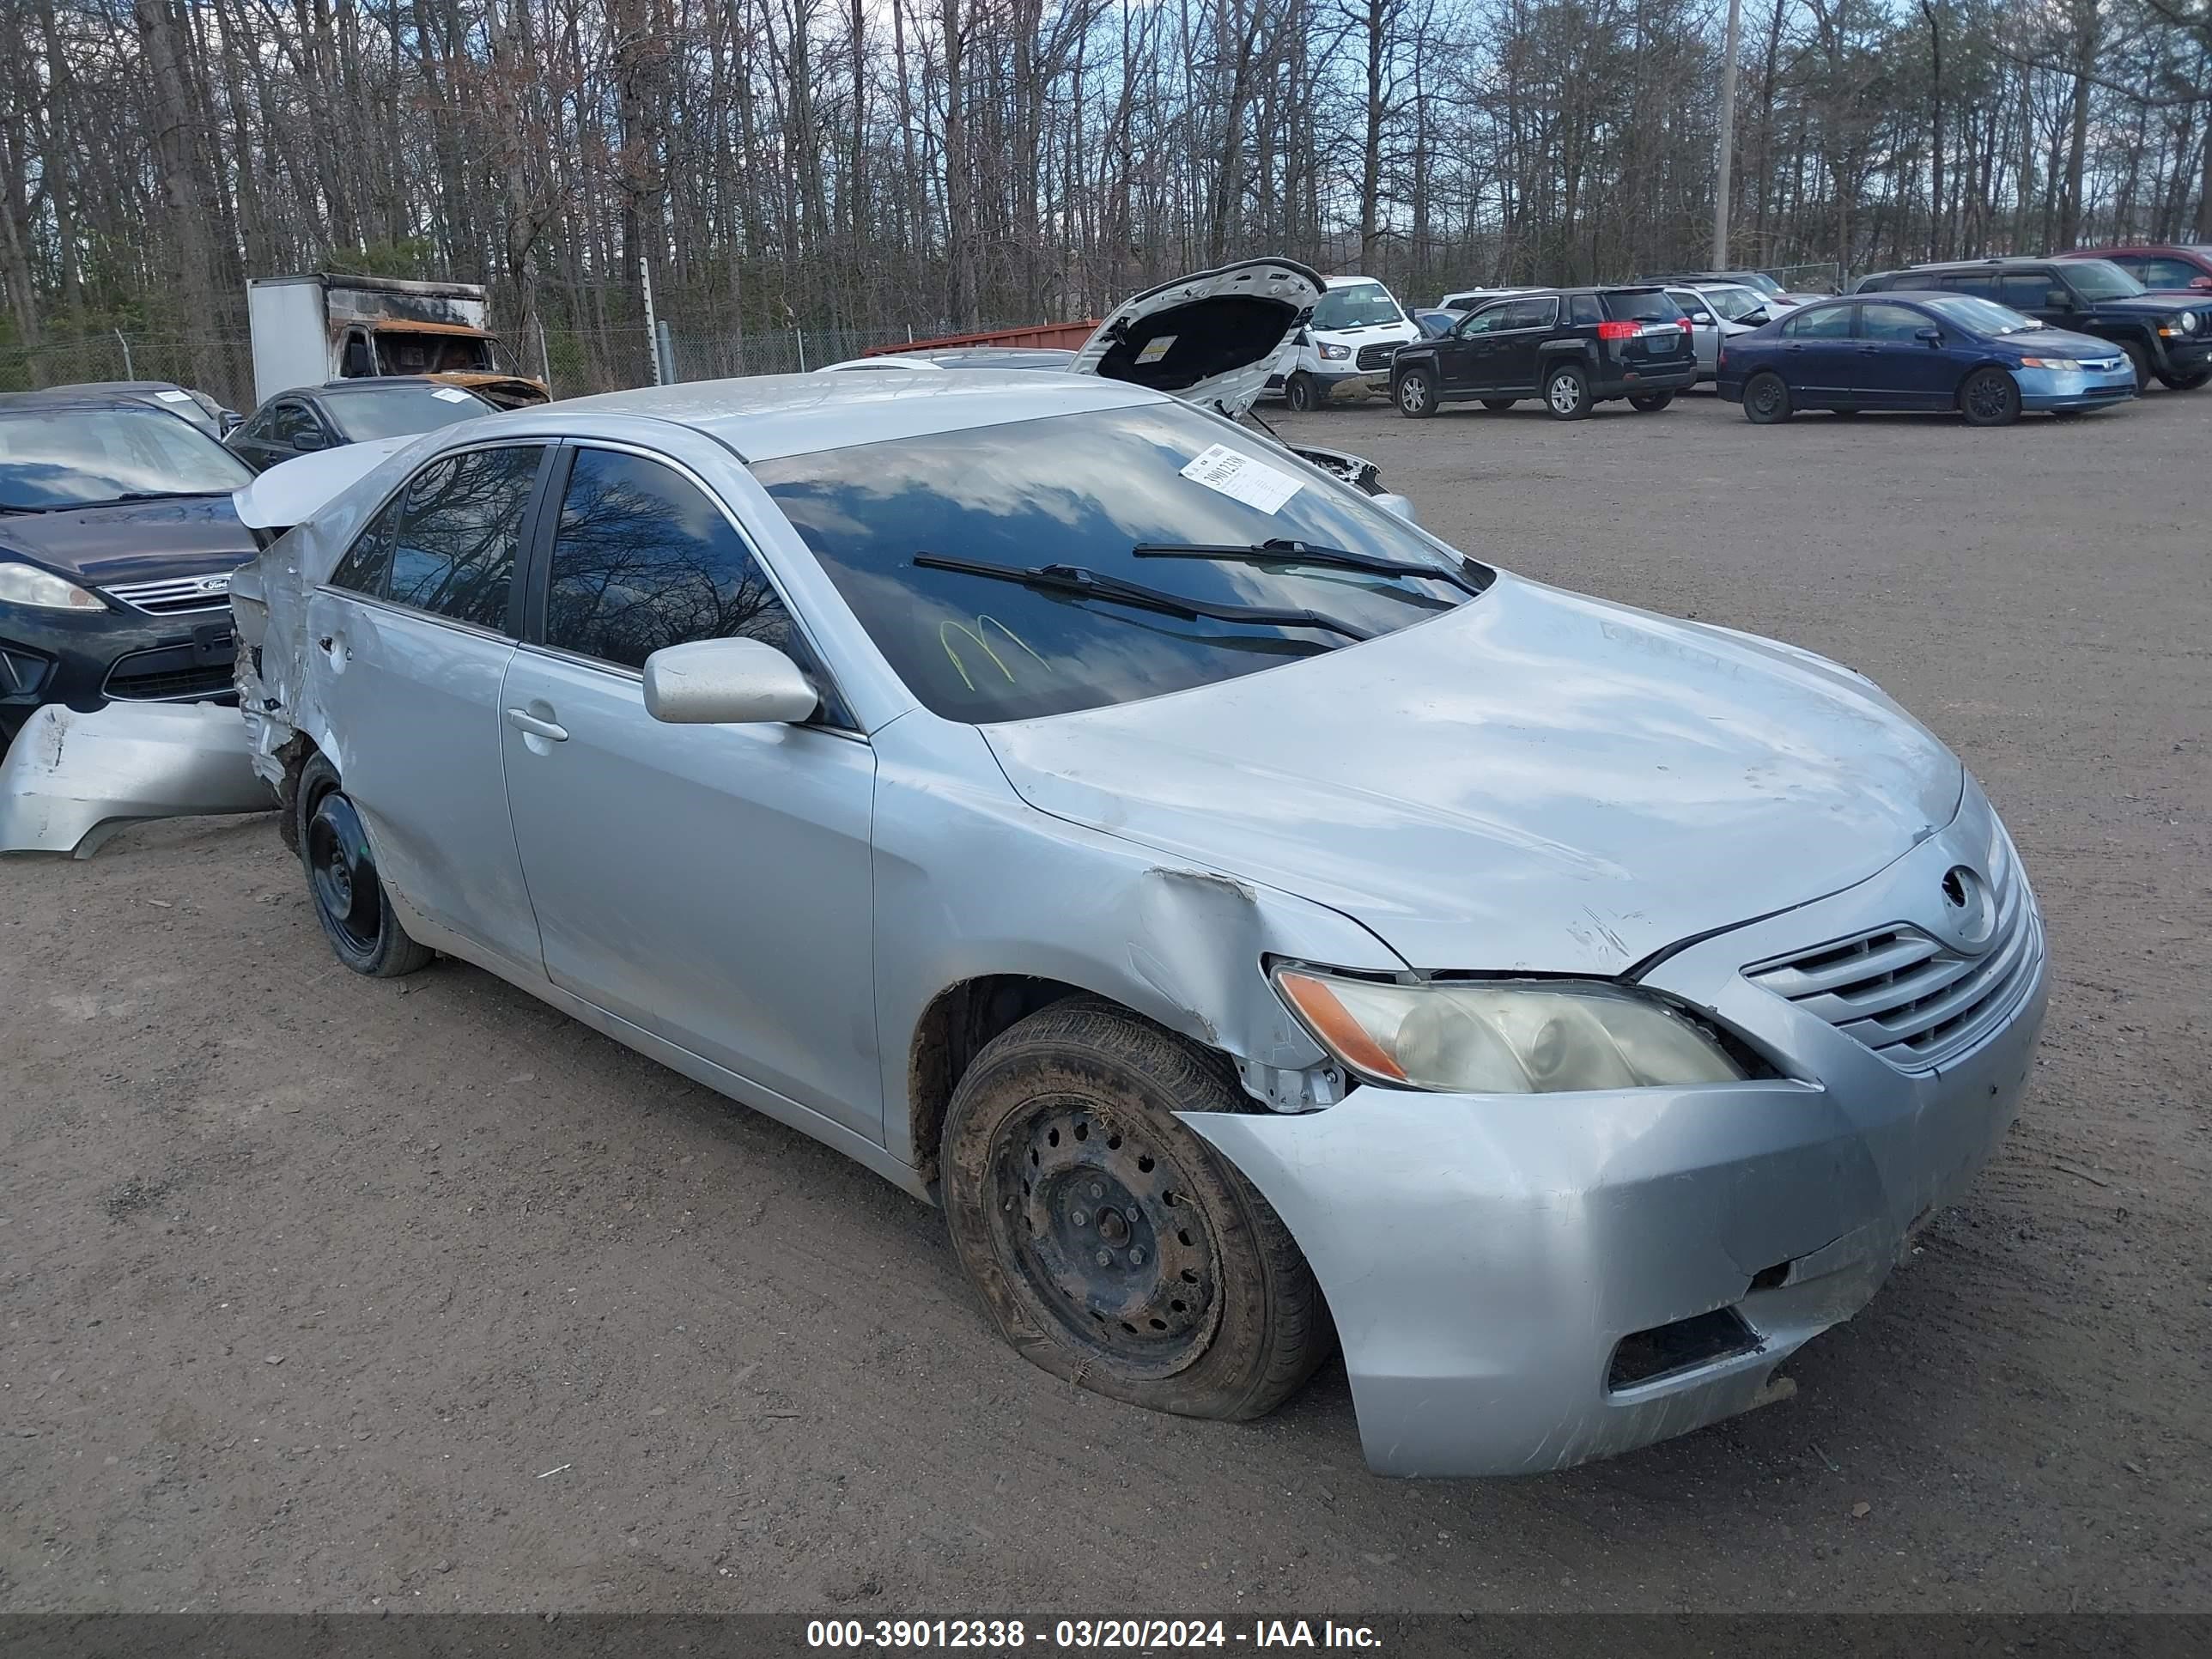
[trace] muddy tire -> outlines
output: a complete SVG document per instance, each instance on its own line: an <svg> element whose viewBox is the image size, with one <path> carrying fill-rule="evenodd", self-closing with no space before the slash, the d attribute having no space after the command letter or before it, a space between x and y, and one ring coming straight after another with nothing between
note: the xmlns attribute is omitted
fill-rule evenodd
<svg viewBox="0 0 2212 1659"><path fill-rule="evenodd" d="M319 921L340 962L358 974L376 978L400 977L430 963L434 953L410 937L392 908L375 868L373 853L358 813L345 793L338 773L322 755L314 755L302 769L294 805L298 847Z"/></svg>
<svg viewBox="0 0 2212 1659"><path fill-rule="evenodd" d="M940 1146L944 1202L954 1249L1007 1342L1038 1367L1094 1392L1151 1409L1198 1418L1242 1419L1264 1416L1295 1392L1334 1347L1334 1333L1316 1279L1286 1229L1257 1190L1173 1114L1250 1108L1220 1059L1104 1000L1077 997L1037 1012L987 1044L962 1077L951 1103Z"/></svg>
<svg viewBox="0 0 2212 1659"><path fill-rule="evenodd" d="M1316 385L1310 375L1303 372L1297 372L1290 376L1285 386L1284 395L1286 409L1294 413L1311 412L1317 406L1318 398Z"/></svg>

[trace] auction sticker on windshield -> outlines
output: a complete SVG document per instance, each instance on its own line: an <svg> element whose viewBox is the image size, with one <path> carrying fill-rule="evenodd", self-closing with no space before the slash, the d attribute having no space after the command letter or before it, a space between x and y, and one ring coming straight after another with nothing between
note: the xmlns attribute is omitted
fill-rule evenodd
<svg viewBox="0 0 2212 1659"><path fill-rule="evenodd" d="M468 400L470 394L464 391L450 387L435 389L431 394L434 398L448 402L465 402Z"/></svg>
<svg viewBox="0 0 2212 1659"><path fill-rule="evenodd" d="M1269 514L1275 514L1302 486L1301 479L1224 446L1214 444L1180 470L1182 476L1207 488Z"/></svg>

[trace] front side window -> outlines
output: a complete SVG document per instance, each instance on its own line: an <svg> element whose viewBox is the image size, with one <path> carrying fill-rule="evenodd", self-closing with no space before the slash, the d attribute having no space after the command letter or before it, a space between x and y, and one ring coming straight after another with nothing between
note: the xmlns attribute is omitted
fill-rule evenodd
<svg viewBox="0 0 2212 1659"><path fill-rule="evenodd" d="M1809 339L1833 339L1848 337L1851 331L1851 307L1841 304L1811 308L1791 315L1783 325L1783 332L1787 337Z"/></svg>
<svg viewBox="0 0 2212 1659"><path fill-rule="evenodd" d="M793 643L791 617L746 544L714 503L698 488L667 465L631 453L586 447L575 452L554 543L545 629L546 642L566 651L639 670L656 649L702 639L752 639L788 652Z"/></svg>
<svg viewBox="0 0 2212 1659"><path fill-rule="evenodd" d="M311 447L320 434L319 424L308 409L299 401L286 401L275 405L262 441L281 447L298 449L304 437Z"/></svg>
<svg viewBox="0 0 2212 1659"><path fill-rule="evenodd" d="M2205 274L2179 258L2145 258L2130 274L2137 276L2148 289L2164 290L2189 290L2193 283L2203 279Z"/></svg>
<svg viewBox="0 0 2212 1659"><path fill-rule="evenodd" d="M226 495L250 482L253 473L234 454L188 422L161 410L136 404L109 408L59 407L0 414L0 509L28 513L177 497Z"/></svg>
<svg viewBox="0 0 2212 1659"><path fill-rule="evenodd" d="M2069 302L2067 289L2055 276L2046 273L2009 273L1998 277L1986 296L2000 304L2022 311L2063 308Z"/></svg>
<svg viewBox="0 0 2212 1659"><path fill-rule="evenodd" d="M811 550L886 660L920 701L943 718L983 723L1132 702L1251 673L1411 625L1473 600L1490 573L1457 558L1371 501L1319 474L1261 438L1182 404L1156 402L755 461L752 470ZM1211 618L1176 613L1178 598L1216 606L1311 613L1323 623ZM1171 596L1165 605L1067 588L1098 578ZM1324 550L1415 565L1414 575L1348 568L1324 561ZM988 571L946 569L928 562L948 557Z"/></svg>
<svg viewBox="0 0 2212 1659"><path fill-rule="evenodd" d="M544 451L541 445L471 450L439 458L416 473L405 488L390 557L385 596L392 601L484 628L506 630L514 568L526 511Z"/></svg>
<svg viewBox="0 0 2212 1659"><path fill-rule="evenodd" d="M1896 303L1869 304L1861 308L1860 337L1877 341L1917 343L1918 331L1933 325L1929 319L1916 310Z"/></svg>
<svg viewBox="0 0 2212 1659"><path fill-rule="evenodd" d="M1503 327L1508 310L1507 304L1500 302L1473 313L1457 326L1455 332L1462 337L1492 332Z"/></svg>
<svg viewBox="0 0 2212 1659"><path fill-rule="evenodd" d="M1314 330L1330 331L1364 327L1401 321L1403 316L1391 295L1382 283L1370 282L1328 289L1315 307L1310 323Z"/></svg>

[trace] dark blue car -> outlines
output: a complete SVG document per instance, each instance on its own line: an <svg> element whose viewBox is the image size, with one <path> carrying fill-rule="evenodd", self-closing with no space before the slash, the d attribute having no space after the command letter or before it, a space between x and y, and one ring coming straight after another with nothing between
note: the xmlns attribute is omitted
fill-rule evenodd
<svg viewBox="0 0 2212 1659"><path fill-rule="evenodd" d="M1974 425L2009 424L2025 410L2068 415L2124 401L2136 395L2136 378L2125 354L2108 341L2053 328L1994 301L1964 295L1933 292L1883 292L1816 302L1723 343L1717 388L1754 423L1780 422L1799 409L1955 410Z"/></svg>

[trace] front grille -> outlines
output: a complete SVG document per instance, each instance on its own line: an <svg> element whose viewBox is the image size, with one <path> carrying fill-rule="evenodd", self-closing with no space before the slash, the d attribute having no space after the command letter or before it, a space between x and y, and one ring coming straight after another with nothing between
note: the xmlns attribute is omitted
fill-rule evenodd
<svg viewBox="0 0 2212 1659"><path fill-rule="evenodd" d="M1356 365L1360 371L1370 371L1388 368L1395 352L1400 349L1401 342L1389 342L1363 346L1357 356Z"/></svg>
<svg viewBox="0 0 2212 1659"><path fill-rule="evenodd" d="M1988 878L1998 913L1986 948L1976 954L1957 950L1911 925L1902 923L1745 969L1747 978L1807 1009L1902 1069L1917 1070L1936 1066L1972 1047L2008 1013L2033 975L2043 951L2042 929L2012 850L2001 836Z"/></svg>
<svg viewBox="0 0 2212 1659"><path fill-rule="evenodd" d="M145 701L216 696L234 690L234 668L228 663L179 667L165 665L174 662L176 653L173 647L123 657L110 669L102 694L116 701Z"/></svg>
<svg viewBox="0 0 2212 1659"><path fill-rule="evenodd" d="M105 592L141 611L159 615L228 610L229 572L107 586Z"/></svg>

